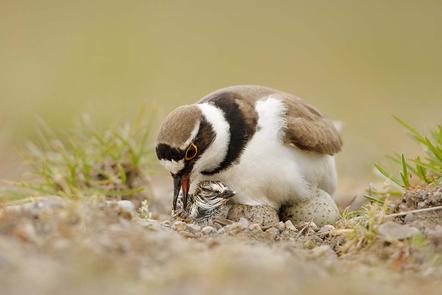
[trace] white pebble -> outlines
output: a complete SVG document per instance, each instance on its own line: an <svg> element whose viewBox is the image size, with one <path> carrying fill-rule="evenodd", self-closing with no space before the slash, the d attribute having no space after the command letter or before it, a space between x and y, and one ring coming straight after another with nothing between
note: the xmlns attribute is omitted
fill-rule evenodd
<svg viewBox="0 0 442 295"><path fill-rule="evenodd" d="M251 224L249 226L249 230L255 232L262 231L262 229L260 225L256 223Z"/></svg>
<svg viewBox="0 0 442 295"><path fill-rule="evenodd" d="M247 229L249 227L250 223L248 220L242 217L241 217L239 221L238 222L238 223L241 227L243 229Z"/></svg>
<svg viewBox="0 0 442 295"><path fill-rule="evenodd" d="M134 203L130 202L132 201L124 200L119 200L121 201L117 201L117 206L123 210L123 211L128 212L135 212L135 208Z"/></svg>
<svg viewBox="0 0 442 295"><path fill-rule="evenodd" d="M239 223L235 223L228 225L224 227L225 232L232 234L235 234L241 232L243 228L242 227Z"/></svg>
<svg viewBox="0 0 442 295"><path fill-rule="evenodd" d="M331 233L336 228L332 225L326 225L322 226L319 230L318 233L324 235Z"/></svg>
<svg viewBox="0 0 442 295"><path fill-rule="evenodd" d="M297 231L297 229L296 228L290 220L287 220L285 223L285 227L289 230L293 231Z"/></svg>
<svg viewBox="0 0 442 295"><path fill-rule="evenodd" d="M206 226L202 229L202 233L206 235L208 235L216 232L216 229L214 227L210 226Z"/></svg>
<svg viewBox="0 0 442 295"><path fill-rule="evenodd" d="M398 240L402 240L410 238L419 234L420 234L420 232L417 228L406 225L399 224L391 221L388 221L381 225L380 225L378 230L379 232L380 237L384 239L386 241L390 242Z"/></svg>
<svg viewBox="0 0 442 295"><path fill-rule="evenodd" d="M280 232L284 231L286 227L284 222L280 221L282 222L279 222L276 226L276 227Z"/></svg>
<svg viewBox="0 0 442 295"><path fill-rule="evenodd" d="M200 226L196 224L187 224L187 228L190 232L195 233L200 232L201 230L201 226Z"/></svg>
<svg viewBox="0 0 442 295"><path fill-rule="evenodd" d="M311 254L312 258L328 257L327 256L335 259L337 255L336 254L329 245L322 245L317 247L316 247L312 250Z"/></svg>

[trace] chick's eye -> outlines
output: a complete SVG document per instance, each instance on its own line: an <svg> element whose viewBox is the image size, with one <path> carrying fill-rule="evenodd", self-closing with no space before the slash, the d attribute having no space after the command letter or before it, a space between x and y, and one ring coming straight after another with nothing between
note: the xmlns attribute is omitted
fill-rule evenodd
<svg viewBox="0 0 442 295"><path fill-rule="evenodd" d="M196 145L192 143L187 150L185 154L185 160L190 160L194 158L197 154L198 153L198 149Z"/></svg>

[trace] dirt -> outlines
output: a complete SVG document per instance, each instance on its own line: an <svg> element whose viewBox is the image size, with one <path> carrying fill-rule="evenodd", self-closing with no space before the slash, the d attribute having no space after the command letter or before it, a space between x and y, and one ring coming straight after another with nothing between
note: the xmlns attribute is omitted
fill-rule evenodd
<svg viewBox="0 0 442 295"><path fill-rule="evenodd" d="M289 293L320 294L385 294L439 294L442 281L442 271L440 221L431 223L431 227L423 228L402 218L393 221L398 225L418 228L419 235L408 238L387 241L377 237L373 243L356 251L344 251L348 237L336 234L340 229L332 225L317 226L312 223L302 223L280 222L268 228L241 218L226 227L217 228L170 220L168 216L154 212L155 219L141 219L129 201L86 200L73 202L57 197L45 197L28 204L4 207L0 211L0 281L2 294L140 294L284 294ZM418 198L418 193L414 193L410 198Z"/></svg>
<svg viewBox="0 0 442 295"><path fill-rule="evenodd" d="M412 213L396 218L395 221L410 226L417 228L421 231L437 246L439 250L442 250L442 210L435 210L433 211ZM395 212L411 212L414 210L420 210L426 208L432 208L442 206L442 186L437 186L433 187L421 188L408 191L406 192L401 200L395 207Z"/></svg>

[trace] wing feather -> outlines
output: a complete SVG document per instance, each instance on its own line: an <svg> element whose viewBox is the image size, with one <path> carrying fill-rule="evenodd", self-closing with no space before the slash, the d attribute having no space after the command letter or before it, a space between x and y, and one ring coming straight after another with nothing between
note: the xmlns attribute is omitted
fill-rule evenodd
<svg viewBox="0 0 442 295"><path fill-rule="evenodd" d="M289 97L285 96L284 103L285 101L287 109L286 118L287 124L283 139L286 144L294 145L301 149L327 154L334 154L340 151L342 146L342 141L338 131L332 121L323 116L316 108L295 97Z"/></svg>
<svg viewBox="0 0 442 295"><path fill-rule="evenodd" d="M259 100L265 99L271 95L273 97L279 97L284 103L287 109L285 115L287 123L283 138L285 144L297 147L304 150L327 154L334 154L340 151L342 146L342 141L339 133L332 121L323 116L317 109L294 95L281 91L266 87L253 85L238 85L217 90L204 97L200 102L206 102L220 94L229 92L238 94L243 99L254 105Z"/></svg>

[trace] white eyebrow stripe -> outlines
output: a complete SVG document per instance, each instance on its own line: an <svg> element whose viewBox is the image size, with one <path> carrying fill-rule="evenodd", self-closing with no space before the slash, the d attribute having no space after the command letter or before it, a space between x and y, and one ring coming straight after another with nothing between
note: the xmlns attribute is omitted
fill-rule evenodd
<svg viewBox="0 0 442 295"><path fill-rule="evenodd" d="M197 121L195 125L193 130L192 131L191 135L186 142L183 143L180 147L181 150L183 150L187 148L190 145L197 135L199 130L200 125L200 121Z"/></svg>
<svg viewBox="0 0 442 295"><path fill-rule="evenodd" d="M164 167L170 172L174 174L176 174L184 168L185 164L184 165L184 160L177 161L173 160L166 160L162 159L161 161L160 159L160 164Z"/></svg>

